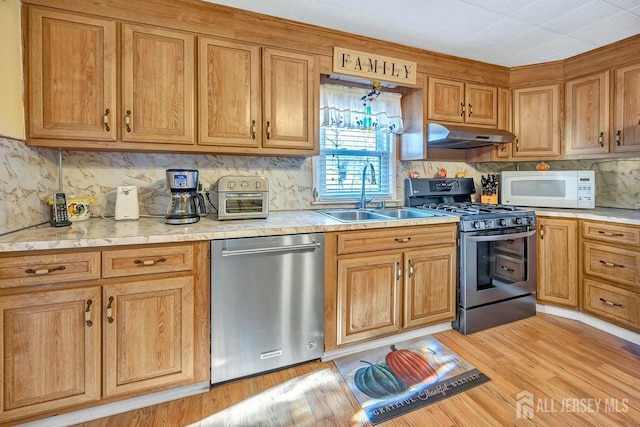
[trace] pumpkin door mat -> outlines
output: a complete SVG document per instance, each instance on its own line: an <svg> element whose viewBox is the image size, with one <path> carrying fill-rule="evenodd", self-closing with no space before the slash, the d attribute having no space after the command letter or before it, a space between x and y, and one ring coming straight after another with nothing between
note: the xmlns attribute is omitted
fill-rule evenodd
<svg viewBox="0 0 640 427"><path fill-rule="evenodd" d="M396 344L345 356L334 360L335 364L361 406L363 414L356 414L355 419L366 420L375 425L465 391L491 380L432 336L427 336L405 341Z"/></svg>

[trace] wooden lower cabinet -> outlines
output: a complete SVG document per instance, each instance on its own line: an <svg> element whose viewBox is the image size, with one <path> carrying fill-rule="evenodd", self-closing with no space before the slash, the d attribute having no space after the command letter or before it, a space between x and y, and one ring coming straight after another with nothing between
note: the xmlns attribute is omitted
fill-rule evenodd
<svg viewBox="0 0 640 427"><path fill-rule="evenodd" d="M0 297L0 319L3 337L0 341L2 362L2 388L0 423L37 413L99 400L101 396L100 388L101 310L101 287L94 286L85 288L38 292Z"/></svg>
<svg viewBox="0 0 640 427"><path fill-rule="evenodd" d="M445 225L332 233L325 234L326 261L325 286L325 349L328 350L402 332L407 330L455 319L456 247L456 225ZM427 247L425 243L432 234L431 244Z"/></svg>
<svg viewBox="0 0 640 427"><path fill-rule="evenodd" d="M578 220L557 218L537 217L538 236L537 301L574 308L578 308L579 303L578 258Z"/></svg>
<svg viewBox="0 0 640 427"><path fill-rule="evenodd" d="M581 224L582 234L582 265L584 296L583 303L584 311L592 315L625 328L640 332L640 227L618 223L591 221L583 220Z"/></svg>
<svg viewBox="0 0 640 427"><path fill-rule="evenodd" d="M111 396L169 385L187 384L193 382L194 318L193 276L162 279L137 282L126 282L105 286L103 293L103 304L106 308L106 321L104 325L104 396Z"/></svg>
<svg viewBox="0 0 640 427"><path fill-rule="evenodd" d="M0 394L0 424L28 421L181 386L210 381L209 276L209 241L86 250L16 253L0 253L0 357ZM59 273L85 266L92 273L73 272L64 276ZM33 280L25 279L22 286L17 286L17 280L28 271ZM89 279L97 271L99 276Z"/></svg>

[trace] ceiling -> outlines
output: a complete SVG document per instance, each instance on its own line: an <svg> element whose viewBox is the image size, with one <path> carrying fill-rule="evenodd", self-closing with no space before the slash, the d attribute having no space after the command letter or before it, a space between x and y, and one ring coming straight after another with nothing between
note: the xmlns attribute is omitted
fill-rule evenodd
<svg viewBox="0 0 640 427"><path fill-rule="evenodd" d="M315 25L465 58L511 67L564 59L640 33L640 0L341 0L205 0L210 2Z"/></svg>

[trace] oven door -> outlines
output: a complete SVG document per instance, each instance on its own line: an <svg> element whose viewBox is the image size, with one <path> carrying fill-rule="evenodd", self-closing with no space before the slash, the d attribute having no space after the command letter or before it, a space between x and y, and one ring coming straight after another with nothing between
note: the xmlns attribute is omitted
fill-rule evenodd
<svg viewBox="0 0 640 427"><path fill-rule="evenodd" d="M459 304L465 309L530 294L536 294L536 247L535 228L525 227L515 227L510 229L469 232L461 233L460 246L460 269Z"/></svg>

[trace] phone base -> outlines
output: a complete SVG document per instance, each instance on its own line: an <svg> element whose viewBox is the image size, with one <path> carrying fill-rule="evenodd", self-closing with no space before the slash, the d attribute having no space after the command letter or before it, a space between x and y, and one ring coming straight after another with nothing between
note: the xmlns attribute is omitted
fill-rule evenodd
<svg viewBox="0 0 640 427"><path fill-rule="evenodd" d="M61 227L68 226L72 225L72 222L67 220L61 221L57 221L53 219L52 218L49 222L50 226L55 227Z"/></svg>

